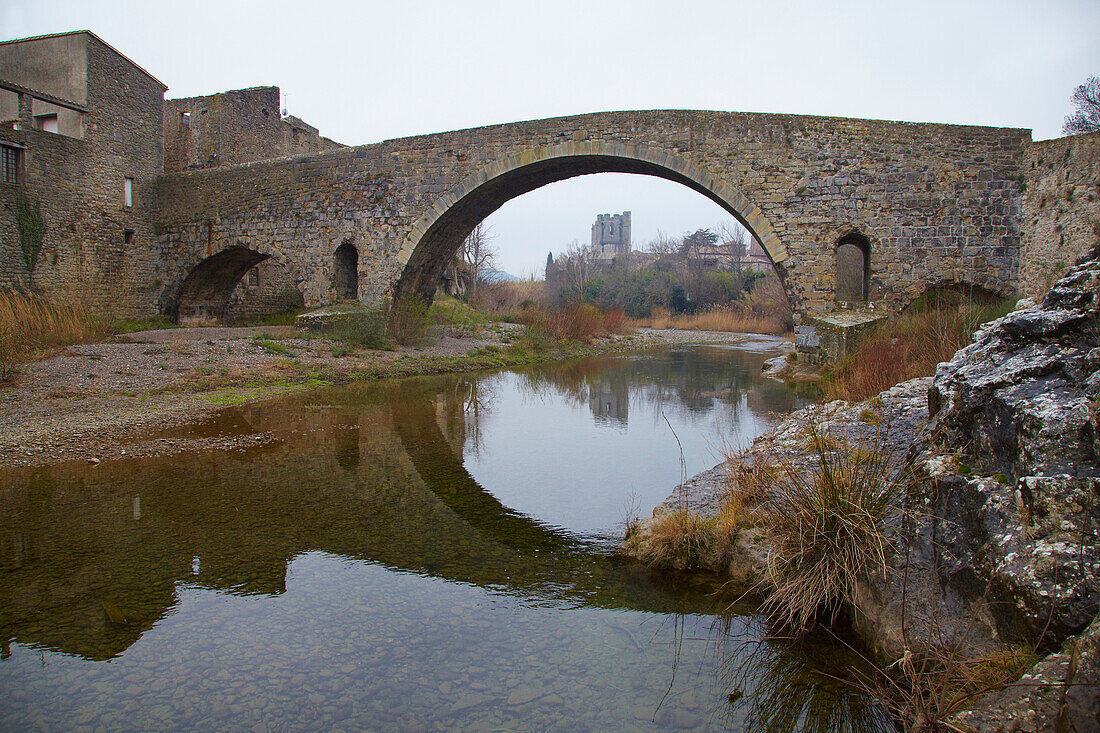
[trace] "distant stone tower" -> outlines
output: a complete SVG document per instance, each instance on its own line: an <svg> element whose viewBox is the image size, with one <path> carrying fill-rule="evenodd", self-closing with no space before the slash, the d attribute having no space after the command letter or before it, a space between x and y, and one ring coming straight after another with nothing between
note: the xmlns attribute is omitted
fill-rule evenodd
<svg viewBox="0 0 1100 733"><path fill-rule="evenodd" d="M629 253L631 249L631 211L626 211L621 214L600 214L593 225L592 230L591 246L595 256L609 259L617 255Z"/></svg>

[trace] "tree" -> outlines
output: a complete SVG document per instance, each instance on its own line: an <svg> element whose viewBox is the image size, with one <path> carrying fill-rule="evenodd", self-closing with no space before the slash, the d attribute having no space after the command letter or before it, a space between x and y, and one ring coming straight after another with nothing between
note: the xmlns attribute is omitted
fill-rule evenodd
<svg viewBox="0 0 1100 733"><path fill-rule="evenodd" d="M686 270L686 282L688 289L688 298L695 301L701 292L704 274L711 266L713 254L706 249L714 246L718 240L718 235L709 229L698 229L693 233L684 235L680 249L680 254L685 264Z"/></svg>
<svg viewBox="0 0 1100 733"><path fill-rule="evenodd" d="M553 275L547 274L546 281L554 300L560 304L580 301L583 297L586 286L596 273L594 254L589 247L581 246L575 239L566 252L553 259Z"/></svg>
<svg viewBox="0 0 1100 733"><path fill-rule="evenodd" d="M724 222L718 226L718 234L728 257L728 267L729 271L740 276L743 270L743 265L747 252L748 239L746 230L741 225Z"/></svg>
<svg viewBox="0 0 1100 733"><path fill-rule="evenodd" d="M479 282L483 280L486 273L494 268L496 260L497 250L489 245L492 236L489 228L480 221L463 243L461 253L463 267L469 278L469 294L472 298L476 293Z"/></svg>
<svg viewBox="0 0 1100 733"><path fill-rule="evenodd" d="M1089 132L1100 131L1100 77L1090 76L1087 82L1076 87L1072 100L1077 110L1073 114L1065 118L1063 133L1068 135Z"/></svg>

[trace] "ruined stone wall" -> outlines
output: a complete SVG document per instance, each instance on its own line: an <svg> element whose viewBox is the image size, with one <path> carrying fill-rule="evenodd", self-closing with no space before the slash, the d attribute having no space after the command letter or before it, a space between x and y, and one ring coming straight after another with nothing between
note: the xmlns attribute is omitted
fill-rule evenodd
<svg viewBox="0 0 1100 733"><path fill-rule="evenodd" d="M207 96L166 100L164 106L163 136L165 149L165 171L171 172L238 164L273 158L338 148L343 146L319 135L318 130L294 117L282 118L280 112L280 89L272 86L229 91Z"/></svg>
<svg viewBox="0 0 1100 733"><path fill-rule="evenodd" d="M556 179L603 171L647 173L679 181L721 202L746 223L776 261L798 310L818 313L834 307L836 240L857 229L871 245L871 298L883 308L896 311L930 286L969 282L999 293L1017 288L1020 239L1019 210L1023 149L1030 133L1021 130L783 115L679 111L604 113L516 123L402 139L314 155L165 177L158 188L164 268L162 302L169 302L185 274L204 258L236 243L271 255L296 271L309 306L333 300L333 251L349 237L360 252L360 298L378 299L391 289L403 269L431 271L451 254L409 252L459 199L470 204L452 227L456 233L508 199Z"/></svg>
<svg viewBox="0 0 1100 733"><path fill-rule="evenodd" d="M1020 281L1020 291L1033 299L1042 296L1050 287L1081 255L1100 244L1100 131L1032 143L1026 147L1024 169L1026 190L1021 211L1022 226L1024 231Z"/></svg>

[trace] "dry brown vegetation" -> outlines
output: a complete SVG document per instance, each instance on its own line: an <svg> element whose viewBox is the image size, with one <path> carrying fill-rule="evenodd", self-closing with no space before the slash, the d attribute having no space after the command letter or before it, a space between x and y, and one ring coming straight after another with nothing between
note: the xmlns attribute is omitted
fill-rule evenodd
<svg viewBox="0 0 1100 733"><path fill-rule="evenodd" d="M23 290L11 289L0 289L0 382L10 379L16 365L44 349L98 340L110 332L110 325L106 318L95 315L82 303L56 304Z"/></svg>
<svg viewBox="0 0 1100 733"><path fill-rule="evenodd" d="M972 343L972 335L982 323L1004 314L1011 306L1007 303L982 305L973 300L957 295L943 302L933 302L924 307L917 307L884 323L864 339L857 350L832 368L827 378L826 389L830 398L857 401L866 399L901 382L917 377L934 374L937 364L948 360L960 349Z"/></svg>
<svg viewBox="0 0 1100 733"><path fill-rule="evenodd" d="M548 310L535 306L528 307L520 313L519 320L527 326L528 330L527 338L533 342L546 341L554 343L579 342L590 342L593 338L614 333L626 333L633 329L629 321L621 310L603 312L594 306L583 304L574 304L552 310Z"/></svg>
<svg viewBox="0 0 1100 733"><path fill-rule="evenodd" d="M675 329L705 331L717 331L741 333L758 333L779 335L787 331L786 327L775 318L748 315L739 309L729 307L714 309L700 314L688 315L671 315L666 309L654 309L652 317L634 320L637 326L648 327L656 329Z"/></svg>
<svg viewBox="0 0 1100 733"><path fill-rule="evenodd" d="M758 279L742 300L734 301L725 306L712 308L701 313L673 315L665 308L655 308L650 317L634 320L636 325L660 329L673 328L687 330L700 330L781 335L790 331L793 326L793 317L787 298L777 277L769 276Z"/></svg>
<svg viewBox="0 0 1100 733"><path fill-rule="evenodd" d="M1007 647L977 651L968 643L956 640L947 640L918 654L907 651L903 657L886 669L876 669L873 677L862 680L865 689L885 704L905 731L924 733L934 731L958 731L946 721L953 715L969 708L981 697L1014 682L1039 659L1028 647Z"/></svg>

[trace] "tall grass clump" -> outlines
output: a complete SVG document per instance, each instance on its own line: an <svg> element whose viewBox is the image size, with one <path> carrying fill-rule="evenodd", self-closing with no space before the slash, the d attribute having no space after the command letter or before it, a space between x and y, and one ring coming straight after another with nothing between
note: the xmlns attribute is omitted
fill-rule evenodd
<svg viewBox="0 0 1100 733"><path fill-rule="evenodd" d="M385 315L386 333L395 343L402 345L408 345L424 337L430 324L429 311L428 306L423 299L415 296L407 296L399 299L392 303L387 310Z"/></svg>
<svg viewBox="0 0 1100 733"><path fill-rule="evenodd" d="M1009 300L983 304L978 301L950 291L941 291L938 295L919 301L905 313L883 322L862 340L858 348L829 370L825 389L831 398L855 401L866 399L903 381L933 374L938 364L949 359L960 349L970 344L974 333L981 324L1005 314L1013 307Z"/></svg>
<svg viewBox="0 0 1100 733"><path fill-rule="evenodd" d="M864 681L863 687L885 704L904 731L926 733L934 731L955 731L960 730L948 722L954 714L972 707L979 698L1014 682L1040 659L1029 647L1009 647L981 650L962 640L947 640L943 643L930 646L918 654L907 651L902 658L885 670L878 670L875 676Z"/></svg>
<svg viewBox="0 0 1100 733"><path fill-rule="evenodd" d="M94 314L85 306L79 303L57 304L22 290L14 289L0 289L0 381L10 380L18 363L24 361L43 349L100 339L111 331L106 319Z"/></svg>
<svg viewBox="0 0 1100 733"><path fill-rule="evenodd" d="M824 612L833 621L844 602L853 599L858 580L875 570L885 570L892 528L899 516L898 503L908 471L887 449L885 429L870 446L851 445L825 437L818 427L809 422L806 427L813 459L807 465L779 462L766 519L771 546L766 569L766 580L771 589L763 607L770 616L800 633L810 628Z"/></svg>

